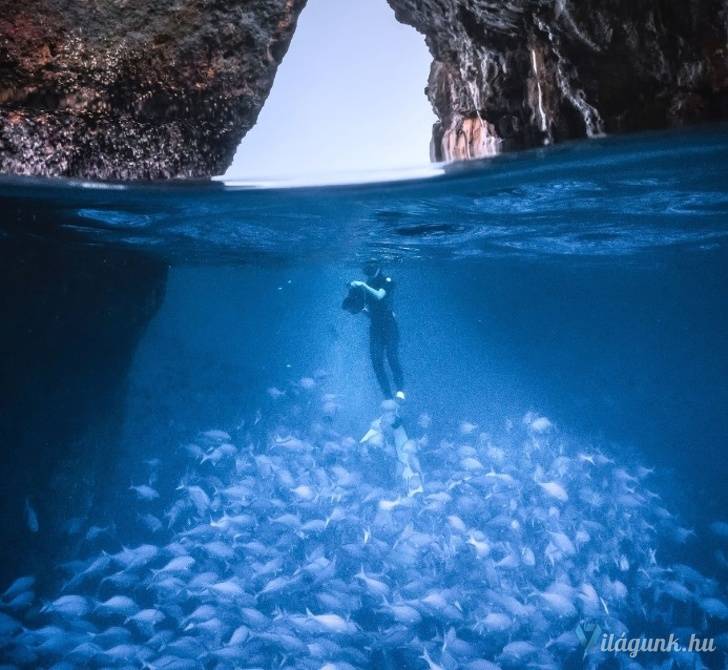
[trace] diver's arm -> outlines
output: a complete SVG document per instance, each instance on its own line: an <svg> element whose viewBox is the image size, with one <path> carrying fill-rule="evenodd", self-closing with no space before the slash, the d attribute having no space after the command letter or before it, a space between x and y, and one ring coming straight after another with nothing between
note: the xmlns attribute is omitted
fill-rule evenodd
<svg viewBox="0 0 728 670"><path fill-rule="evenodd" d="M386 291L382 288L378 289L374 289L364 282L360 281L352 281L350 285L353 287L359 287L363 288L367 291L378 300L382 300L386 295Z"/></svg>

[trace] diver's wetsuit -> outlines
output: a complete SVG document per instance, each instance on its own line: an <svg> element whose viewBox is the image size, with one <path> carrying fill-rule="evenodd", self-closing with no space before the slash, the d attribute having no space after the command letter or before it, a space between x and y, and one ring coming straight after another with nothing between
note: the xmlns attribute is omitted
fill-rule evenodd
<svg viewBox="0 0 728 670"><path fill-rule="evenodd" d="M366 294L367 313L370 319L370 354L373 367L380 387L386 398L392 399L392 391L384 365L385 351L392 374L393 381L397 390L403 389L403 375L398 353L399 339L399 331L392 308L393 304L392 293L395 285L392 279L379 272L376 276L367 280L367 284L374 289L384 289L386 293L385 297L380 300L368 292Z"/></svg>

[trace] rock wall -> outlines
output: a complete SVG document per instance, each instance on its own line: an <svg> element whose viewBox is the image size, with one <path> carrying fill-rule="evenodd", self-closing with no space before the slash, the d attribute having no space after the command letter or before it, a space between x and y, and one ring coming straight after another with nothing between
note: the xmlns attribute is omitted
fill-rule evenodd
<svg viewBox="0 0 728 670"><path fill-rule="evenodd" d="M723 0L605 0L590 2L563 0L388 0L398 19L423 33L434 58L426 91L439 119L433 130L432 157L438 161L491 155L504 149L535 146L577 137L677 126L688 123L728 118L728 7Z"/></svg>
<svg viewBox="0 0 728 670"><path fill-rule="evenodd" d="M285 54L305 0L151 0L140 2L117 0L81 2L73 0L0 0L0 172L9 173L111 179L137 179L207 176L225 171L242 136L253 126L269 92L277 67Z"/></svg>
<svg viewBox="0 0 728 670"><path fill-rule="evenodd" d="M69 540L68 523L75 517L89 512L119 460L118 442L125 412L128 371L138 342L164 299L168 265L136 251L105 249L52 235L59 213L39 205L33 210L2 198L0 205L8 220L17 222L17 231L0 239L0 313L3 325L0 334L0 397L3 401L0 419L0 543L14 549L0 556L0 584L35 568L43 574L43 561ZM37 513L40 529L33 533L23 519L26 500ZM49 232L45 236L21 234L30 229Z"/></svg>
<svg viewBox="0 0 728 670"><path fill-rule="evenodd" d="M0 0L0 172L110 179L205 177L226 170L241 139L257 120L306 0L150 0L146 1ZM570 138L663 127L728 117L728 11L724 0L606 0L578 3L574 0L388 0L398 19L422 32L434 57L427 92L439 119L433 131L433 159L444 160L484 156L506 149L541 145Z"/></svg>

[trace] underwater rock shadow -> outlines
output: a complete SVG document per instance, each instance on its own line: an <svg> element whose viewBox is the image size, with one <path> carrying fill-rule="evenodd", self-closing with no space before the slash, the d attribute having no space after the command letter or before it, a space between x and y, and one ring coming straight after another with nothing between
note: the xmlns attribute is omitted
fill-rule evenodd
<svg viewBox="0 0 728 670"><path fill-rule="evenodd" d="M15 547L0 560L0 573L5 579L22 568L43 571L48 554L57 555L58 543L63 541L62 523L91 507L105 478L114 468L117 439L124 412L127 376L137 343L164 298L168 266L138 251L109 249L101 253L95 247L78 243L70 234L63 240L33 238L29 215L26 236L0 239L0 280L5 288L0 299L0 311L4 316L0 337L0 348L5 354L0 362L0 395L3 407L0 417L0 462L4 474L0 507L3 545ZM45 227L40 209L33 218L33 223ZM54 225L50 213L47 226Z"/></svg>

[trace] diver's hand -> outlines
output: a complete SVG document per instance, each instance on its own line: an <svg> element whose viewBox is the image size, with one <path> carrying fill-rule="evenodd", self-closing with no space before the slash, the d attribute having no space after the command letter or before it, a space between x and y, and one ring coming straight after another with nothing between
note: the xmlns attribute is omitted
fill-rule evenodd
<svg viewBox="0 0 728 670"><path fill-rule="evenodd" d="M378 289L374 289L365 282L356 280L351 282L350 283L350 288L362 288L372 295L378 300L382 300L386 296L386 292L383 288Z"/></svg>

